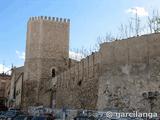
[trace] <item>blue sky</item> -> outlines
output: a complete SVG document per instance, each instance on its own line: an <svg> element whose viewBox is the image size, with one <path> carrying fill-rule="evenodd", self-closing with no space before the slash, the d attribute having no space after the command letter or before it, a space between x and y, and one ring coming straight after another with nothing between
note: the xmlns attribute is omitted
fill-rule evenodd
<svg viewBox="0 0 160 120"><path fill-rule="evenodd" d="M132 17L134 12L130 9L136 7L140 9L138 16L145 17L149 15L153 9L158 9L160 6L160 0L3 0L0 4L0 56L0 73L3 66L2 67L3 62L5 65L4 69L8 69L13 63L16 67L17 66L23 65L24 61L23 57L24 57L25 46L26 38L26 24L30 16L52 16L57 17L68 18L71 20L70 35L70 48L73 49L84 47L89 48L95 44L99 36L104 36L108 33L112 33L117 36L118 32L118 28L121 23L127 22L128 18Z"/></svg>

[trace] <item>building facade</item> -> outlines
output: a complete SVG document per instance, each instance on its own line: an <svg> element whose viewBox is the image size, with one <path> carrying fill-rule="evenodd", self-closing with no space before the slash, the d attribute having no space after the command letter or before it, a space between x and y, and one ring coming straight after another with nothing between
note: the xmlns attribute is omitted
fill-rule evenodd
<svg viewBox="0 0 160 120"><path fill-rule="evenodd" d="M15 107L20 108L21 106L22 93L23 91L22 92L23 83L22 85L23 81L24 68L23 66L21 67L15 68L17 67L12 68L11 79L10 83L6 86L6 96L8 96L7 99L8 97L7 106L9 107L13 107L17 106Z"/></svg>
<svg viewBox="0 0 160 120"><path fill-rule="evenodd" d="M7 99L8 97L6 93L8 92L7 89L6 89L11 80L11 76L7 74L3 73L1 73L0 76L0 104L6 104L7 103Z"/></svg>

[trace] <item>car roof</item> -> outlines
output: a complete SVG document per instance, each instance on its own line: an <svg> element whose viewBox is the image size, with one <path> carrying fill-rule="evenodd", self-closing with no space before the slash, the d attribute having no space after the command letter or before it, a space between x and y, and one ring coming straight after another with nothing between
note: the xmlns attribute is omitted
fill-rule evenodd
<svg viewBox="0 0 160 120"><path fill-rule="evenodd" d="M78 116L75 118L90 118L87 116Z"/></svg>

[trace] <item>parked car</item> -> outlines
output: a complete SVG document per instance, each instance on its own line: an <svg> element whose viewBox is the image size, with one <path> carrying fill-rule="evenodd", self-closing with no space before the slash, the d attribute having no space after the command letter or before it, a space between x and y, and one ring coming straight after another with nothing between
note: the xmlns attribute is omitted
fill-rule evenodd
<svg viewBox="0 0 160 120"><path fill-rule="evenodd" d="M23 113L19 111L15 111L11 110L12 111L7 111L2 117L1 115L1 119L13 120L16 116L21 115L23 115Z"/></svg>
<svg viewBox="0 0 160 120"><path fill-rule="evenodd" d="M6 113L4 111L0 111L0 115L4 115Z"/></svg>
<svg viewBox="0 0 160 120"><path fill-rule="evenodd" d="M55 120L51 117L47 116L35 116L37 117L33 117L32 120Z"/></svg>
<svg viewBox="0 0 160 120"><path fill-rule="evenodd" d="M160 117L153 117L155 118L151 118L148 120L160 120Z"/></svg>
<svg viewBox="0 0 160 120"><path fill-rule="evenodd" d="M95 120L97 119L90 118L92 117L84 116L78 116L73 119L75 120Z"/></svg>
<svg viewBox="0 0 160 120"><path fill-rule="evenodd" d="M6 117L3 115L7 112L1 111L0 114L0 120L4 120L2 119Z"/></svg>
<svg viewBox="0 0 160 120"><path fill-rule="evenodd" d="M49 117L53 119L55 119L57 118L50 113L45 113L44 116Z"/></svg>
<svg viewBox="0 0 160 120"><path fill-rule="evenodd" d="M12 120L32 120L33 116L23 115L19 115L17 116Z"/></svg>
<svg viewBox="0 0 160 120"><path fill-rule="evenodd" d="M20 109L16 108L9 108L9 111L20 111Z"/></svg>

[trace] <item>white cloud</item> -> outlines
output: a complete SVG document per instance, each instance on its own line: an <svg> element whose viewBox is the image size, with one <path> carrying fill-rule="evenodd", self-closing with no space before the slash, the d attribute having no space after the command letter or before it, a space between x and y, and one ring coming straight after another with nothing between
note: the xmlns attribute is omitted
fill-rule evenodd
<svg viewBox="0 0 160 120"><path fill-rule="evenodd" d="M80 61L83 57L84 59L84 55L80 53L72 52L74 51L69 51L69 58L74 59Z"/></svg>
<svg viewBox="0 0 160 120"><path fill-rule="evenodd" d="M6 72L10 70L10 68L2 64L0 64L0 73Z"/></svg>
<svg viewBox="0 0 160 120"><path fill-rule="evenodd" d="M21 52L17 50L16 49L16 53L19 59L25 60L25 52Z"/></svg>
<svg viewBox="0 0 160 120"><path fill-rule="evenodd" d="M148 12L144 9L146 8L140 7L134 7L132 8L128 8L130 9L126 10L126 13L130 13L135 15L137 12L137 14L139 17L148 16Z"/></svg>
<svg viewBox="0 0 160 120"><path fill-rule="evenodd" d="M83 54L71 51L69 51L69 58L74 59L79 61L80 60L85 57L84 56ZM25 60L25 52L21 52L17 50L16 51L16 55L17 55L19 59Z"/></svg>

